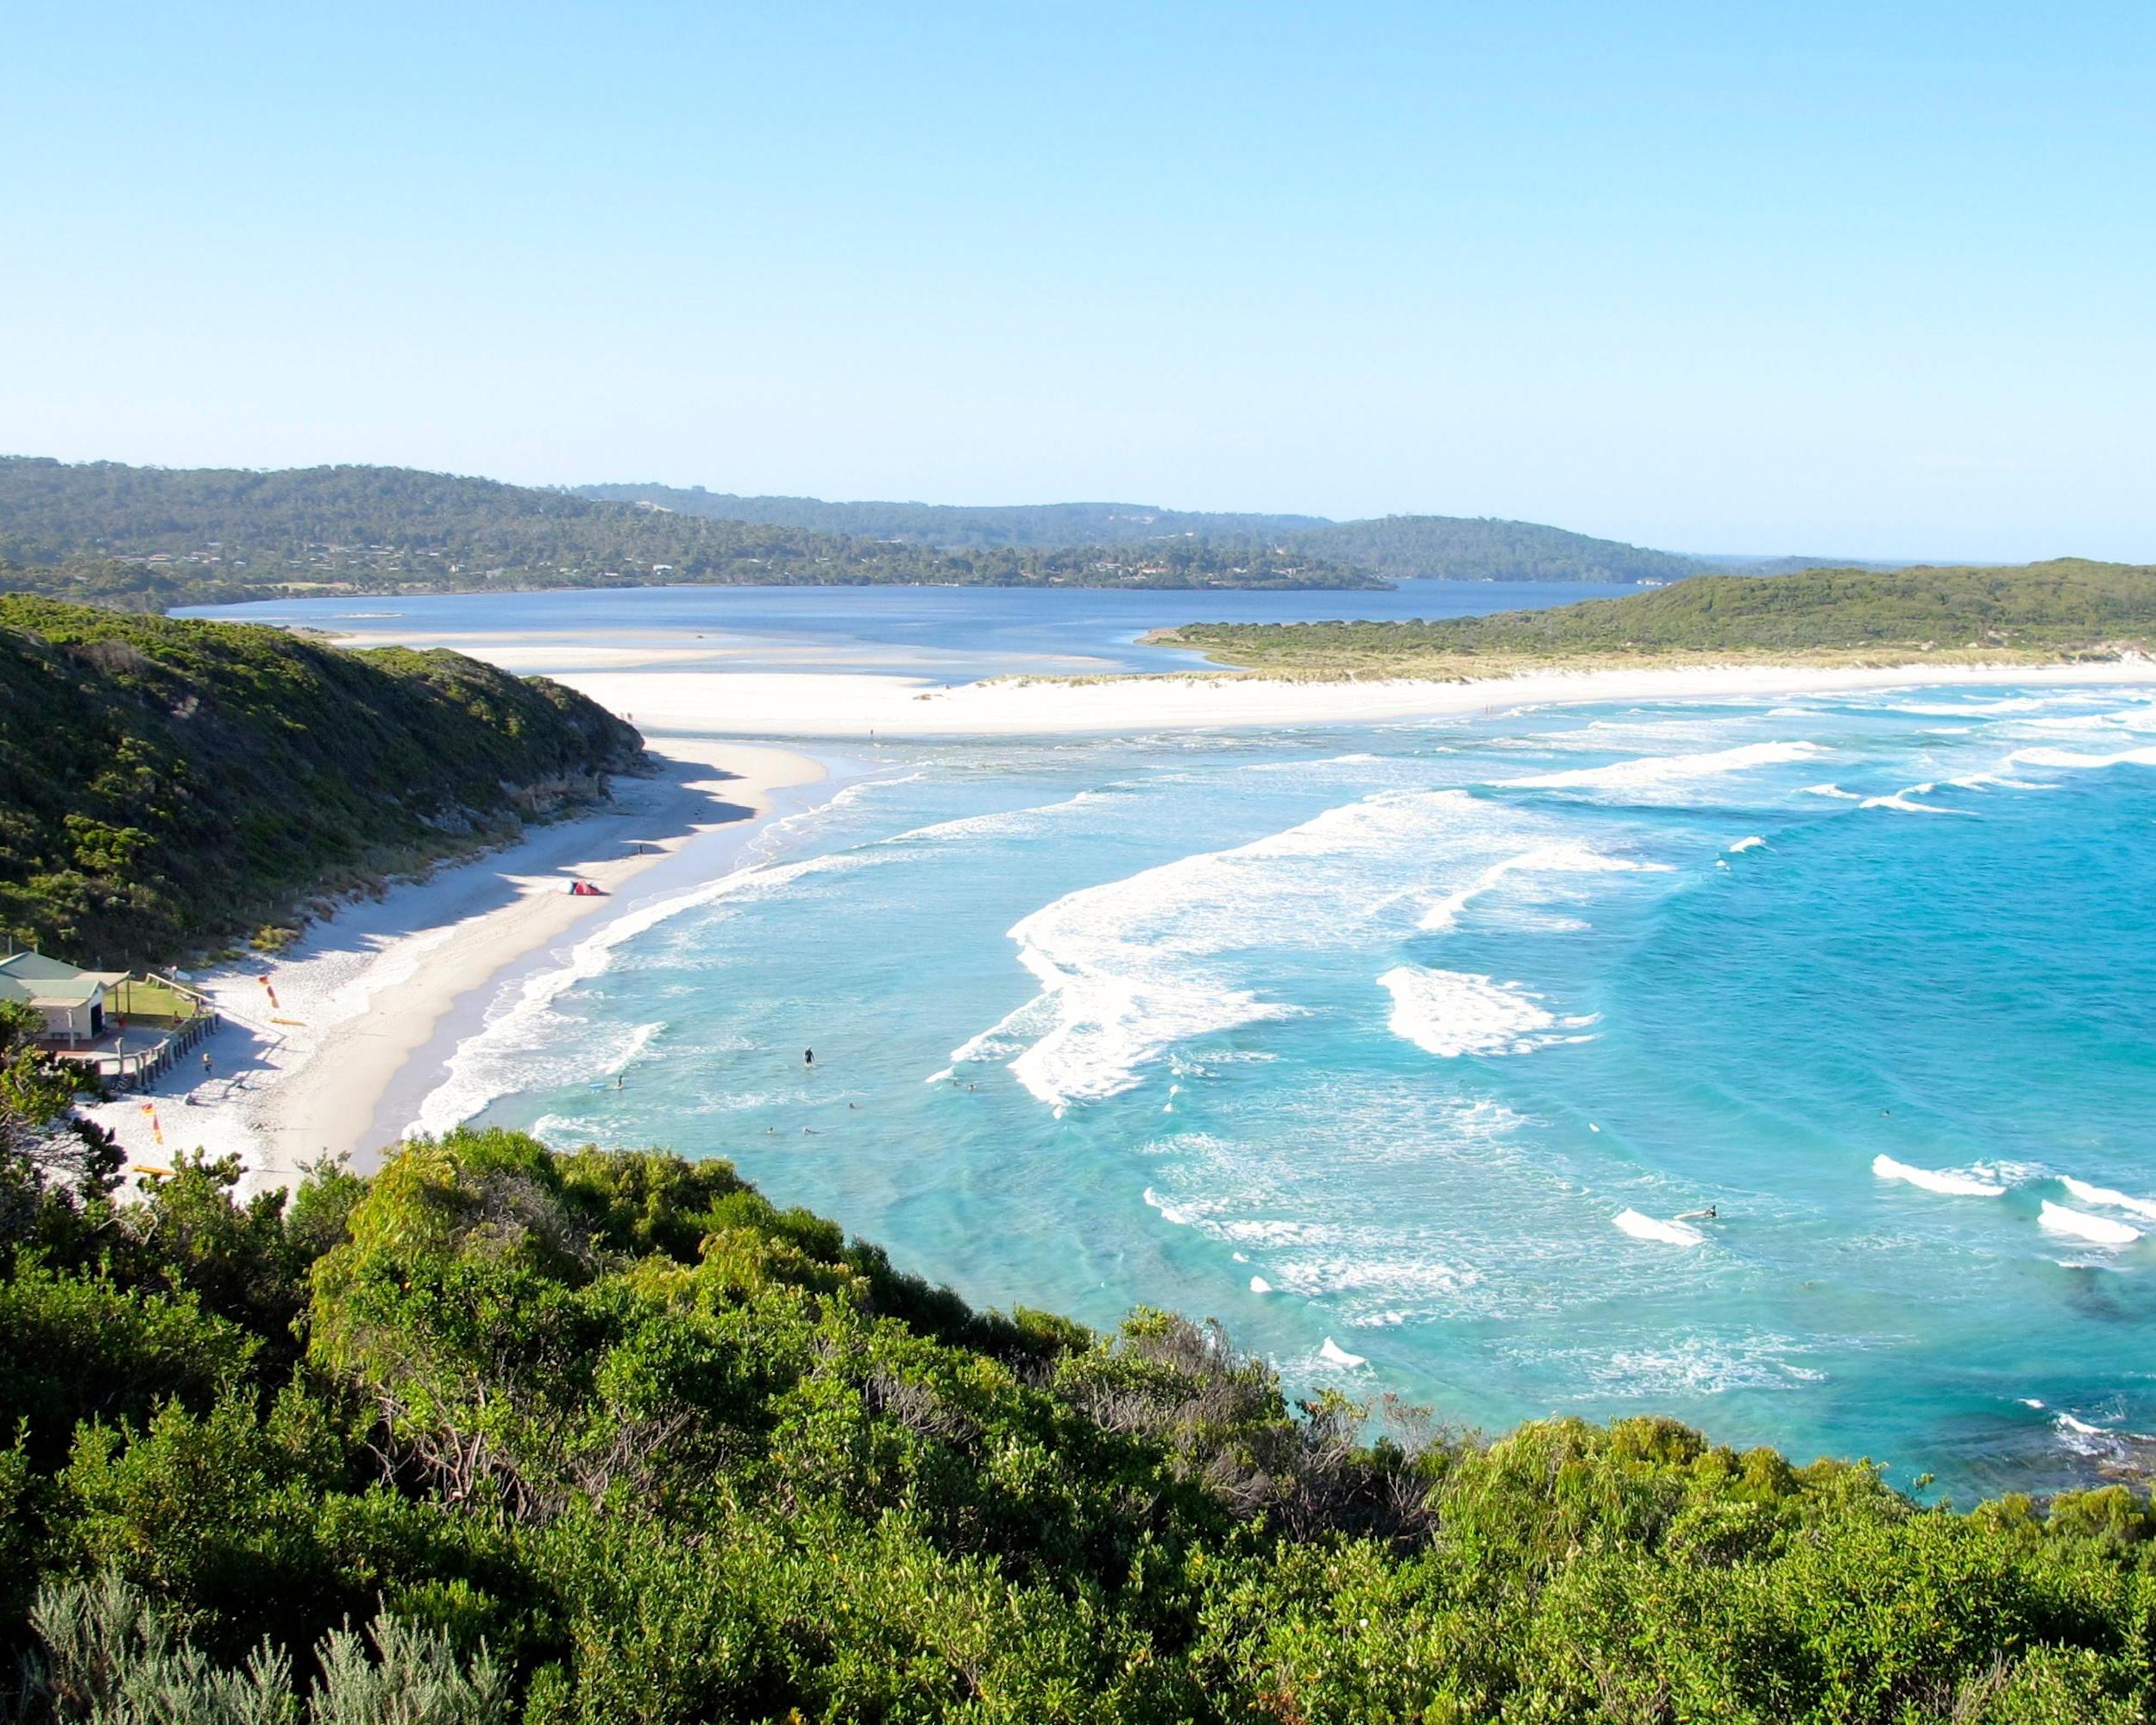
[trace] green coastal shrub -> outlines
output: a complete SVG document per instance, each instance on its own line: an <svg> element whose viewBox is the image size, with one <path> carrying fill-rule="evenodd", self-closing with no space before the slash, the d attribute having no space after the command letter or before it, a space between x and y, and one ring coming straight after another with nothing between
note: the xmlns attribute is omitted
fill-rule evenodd
<svg viewBox="0 0 2156 1725"><path fill-rule="evenodd" d="M2123 1486L1954 1511L1898 1495L1870 1466L1731 1451L1669 1420L1543 1420L1486 1440L1332 1396L1292 1407L1267 1365L1237 1354L1216 1328L1143 1310L1107 1336L1046 1319L974 1313L816 1216L774 1207L724 1163L647 1152L555 1154L520 1134L468 1130L403 1146L371 1180L317 1168L293 1193L236 1203L233 1168L194 1158L135 1197L56 1185L0 1272L0 1502L7 1506L0 1655L24 1659L21 1716L57 1720L688 1722L1397 1722L1800 1721L1836 1725L2147 1720L2156 1700L2156 1517Z"/></svg>

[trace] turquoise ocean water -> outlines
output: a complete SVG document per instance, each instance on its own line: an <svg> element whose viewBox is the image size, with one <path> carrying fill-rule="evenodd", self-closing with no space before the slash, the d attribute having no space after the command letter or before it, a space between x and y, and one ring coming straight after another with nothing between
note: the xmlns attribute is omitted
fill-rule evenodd
<svg viewBox="0 0 2156 1725"><path fill-rule="evenodd" d="M1727 1441L1876 1457L1901 1483L1929 1471L1958 1495L2083 1480L2140 1456L2156 1413L2156 701L2147 692L2029 687L1503 710L1444 721L1195 735L892 746L848 764L837 795L761 834L747 872L648 895L517 983L426 1103L435 1124L477 1112L563 1143L659 1143L732 1158L777 1199L820 1209L979 1301L1046 1306L1106 1325L1141 1300L1219 1319L1299 1386L1394 1392L1488 1427L1553 1411L1674 1413Z"/></svg>

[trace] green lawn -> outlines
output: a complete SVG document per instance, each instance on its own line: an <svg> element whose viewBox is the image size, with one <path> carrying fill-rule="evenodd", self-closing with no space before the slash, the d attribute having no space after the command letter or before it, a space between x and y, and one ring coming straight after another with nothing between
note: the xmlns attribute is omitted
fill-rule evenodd
<svg viewBox="0 0 2156 1725"><path fill-rule="evenodd" d="M137 979L119 985L108 998L110 1010L136 1023L160 1021L179 1023L196 1016L203 1010L196 1000L164 983Z"/></svg>

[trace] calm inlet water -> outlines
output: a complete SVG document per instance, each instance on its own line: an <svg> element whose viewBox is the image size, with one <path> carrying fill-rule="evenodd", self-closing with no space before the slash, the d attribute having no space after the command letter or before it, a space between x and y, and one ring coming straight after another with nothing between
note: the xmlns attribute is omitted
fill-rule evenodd
<svg viewBox="0 0 2156 1725"><path fill-rule="evenodd" d="M549 669L562 673L615 666L623 650L664 649L669 669L695 669L699 653L714 668L762 671L858 670L963 677L1176 669L1195 663L1195 655L1137 645L1143 633L1195 621L1251 622L1438 618L1558 605L1642 591L1637 586L1414 581L1388 590L1244 592L879 587L676 588L281 601L178 612L174 614L298 625L388 642L439 637L482 646L544 642Z"/></svg>
<svg viewBox="0 0 2156 1725"><path fill-rule="evenodd" d="M432 1125L481 1112L563 1143L657 1143L732 1158L778 1199L820 1209L977 1300L1044 1306L1107 1325L1138 1301L1217 1316L1297 1385L1395 1391L1487 1426L1552 1411L1675 1413L1727 1441L1873 1456L1957 1493L2085 1481L2156 1431L2156 705L2146 693L1984 689L1751 702L1549 708L1355 729L891 747L830 801L762 834L754 870L638 903L512 991L425 1106Z"/></svg>

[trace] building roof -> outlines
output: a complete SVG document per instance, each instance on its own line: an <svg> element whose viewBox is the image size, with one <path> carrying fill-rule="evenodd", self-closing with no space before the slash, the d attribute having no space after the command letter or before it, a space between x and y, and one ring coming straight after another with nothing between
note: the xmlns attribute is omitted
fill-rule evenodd
<svg viewBox="0 0 2156 1725"><path fill-rule="evenodd" d="M13 954L0 959L0 975L23 984L41 984L47 981L67 983L88 979L110 988L127 979L129 972L89 971L35 951Z"/></svg>
<svg viewBox="0 0 2156 1725"><path fill-rule="evenodd" d="M0 975L0 998L12 998L40 1008L63 1009L97 1002L106 985L101 978L85 973L74 979L41 979L28 982Z"/></svg>
<svg viewBox="0 0 2156 1725"><path fill-rule="evenodd" d="M79 973L77 967L63 960L34 951L13 953L0 960L0 972L21 980L49 978L71 978Z"/></svg>
<svg viewBox="0 0 2156 1725"><path fill-rule="evenodd" d="M104 992L126 979L127 973L91 972L35 952L16 953L0 960L0 998L21 1002L42 1010L64 1010L97 1003Z"/></svg>

